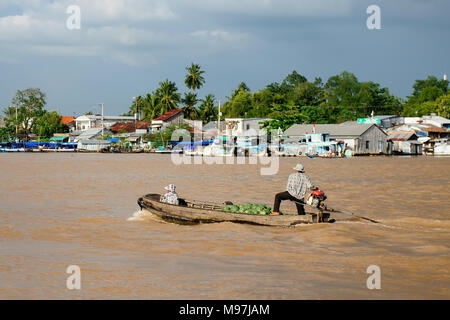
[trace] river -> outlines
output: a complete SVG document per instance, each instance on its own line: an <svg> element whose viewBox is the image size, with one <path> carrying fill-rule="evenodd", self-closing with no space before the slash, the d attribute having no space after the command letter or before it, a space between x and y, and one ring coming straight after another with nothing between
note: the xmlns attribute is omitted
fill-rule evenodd
<svg viewBox="0 0 450 320"><path fill-rule="evenodd" d="M278 173L274 175L261 175L259 165L174 165L169 155L133 154L63 154L41 153L0 154L0 299L405 299L450 299L450 199L449 194L450 158L416 157L367 157L348 159L281 158ZM313 182L327 193L329 206L345 209L376 220L381 223L351 222L299 226L294 228L276 228L227 223L190 226L182 226L151 219L128 221L138 209L136 199L144 194L163 191L163 187L169 183L175 184L180 195L190 199L265 203L273 205L273 194L284 190L287 178L296 162L301 162ZM78 265L81 271L81 290L69 290L66 286L68 265ZM367 268L373 264L380 268L381 289L368 290L366 283L368 277ZM284 202L281 210L290 211L295 209L292 203Z"/></svg>

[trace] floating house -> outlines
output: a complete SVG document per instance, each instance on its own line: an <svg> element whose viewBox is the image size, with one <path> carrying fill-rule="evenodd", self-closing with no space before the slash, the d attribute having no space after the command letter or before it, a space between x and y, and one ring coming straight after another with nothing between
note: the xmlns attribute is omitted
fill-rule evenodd
<svg viewBox="0 0 450 320"><path fill-rule="evenodd" d="M391 154L391 145L388 141L388 136L380 127L374 124L342 123L344 124L316 124L315 126L312 124L296 124L287 129L284 133L285 141L288 142L299 141L309 134L316 133L328 134L329 142L333 141L342 142L347 149L352 151L353 155L384 154Z"/></svg>
<svg viewBox="0 0 450 320"><path fill-rule="evenodd" d="M419 138L414 131L405 132L401 131L387 131L388 136L388 140L392 142L392 151L394 154L415 155L423 155L423 143L418 140Z"/></svg>
<svg viewBox="0 0 450 320"><path fill-rule="evenodd" d="M99 152L108 147L111 145L111 141L107 140L79 140L78 143L77 148L78 150L95 152Z"/></svg>

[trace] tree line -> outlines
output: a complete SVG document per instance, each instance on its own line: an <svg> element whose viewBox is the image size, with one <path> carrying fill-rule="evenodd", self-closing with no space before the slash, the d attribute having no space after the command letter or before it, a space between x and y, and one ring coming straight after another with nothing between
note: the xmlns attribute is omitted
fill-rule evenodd
<svg viewBox="0 0 450 320"><path fill-rule="evenodd" d="M404 99L395 96L388 89L375 82L360 82L353 73L345 71L337 75L331 76L325 83L320 77L311 81L294 70L280 82L271 83L261 90L253 91L243 81L226 98L222 110L222 118L256 117L273 119L265 122L265 126L271 129L285 129L295 123L338 123L363 117L368 117L373 112L378 115L388 114L419 117L433 113L448 118L450 117L450 102L449 81L431 75L427 79L414 81L411 95ZM212 93L200 98L197 92L205 83L205 72L199 64L193 63L186 68L185 85L187 90L182 96L175 82L167 79L159 83L159 87L152 91L136 97L132 102L126 115L143 114L143 120L149 121L173 109L183 108L186 119L200 120L206 123L217 119L218 115L217 99ZM0 136L2 140L15 136L16 127L22 137L28 137L31 132L43 138L49 138L56 132L67 132L68 128L61 123L61 117L56 111L45 111L46 95L37 88L30 88L22 91L20 89L12 99L12 105L4 110L5 126L0 129Z"/></svg>
<svg viewBox="0 0 450 320"><path fill-rule="evenodd" d="M332 76L325 82L320 78L315 78L312 82L294 70L283 81L270 83L264 88L258 91L252 91L244 81L226 97L222 110L222 118L248 118L253 117L274 119L266 123L268 127L285 129L295 123L339 123L364 117L369 117L373 111L377 115L386 115L421 116L433 113L449 118L450 114L449 106L450 102L449 87L449 81L437 79L434 75L424 80L416 80L413 86L413 92L406 100L393 95L388 89L375 82L360 82L353 73L345 71L337 75ZM152 92L137 97L131 106L129 116L140 110L144 115L143 119L149 121L174 108L184 108L185 118L199 120L205 123L218 118L217 101L213 94L206 95L204 99L200 99L195 91L201 88L205 84L204 72L199 65L194 63L186 68L187 72L184 85L190 90L181 96L175 83L168 80L159 83L159 88Z"/></svg>

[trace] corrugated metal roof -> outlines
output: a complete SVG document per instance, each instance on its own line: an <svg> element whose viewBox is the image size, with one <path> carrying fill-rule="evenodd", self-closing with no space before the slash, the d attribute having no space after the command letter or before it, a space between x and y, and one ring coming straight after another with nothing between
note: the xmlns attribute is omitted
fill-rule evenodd
<svg viewBox="0 0 450 320"><path fill-rule="evenodd" d="M412 136L416 136L414 132L388 132L388 139L392 141L408 141Z"/></svg>
<svg viewBox="0 0 450 320"><path fill-rule="evenodd" d="M332 136L343 137L356 137L361 135L375 124L368 124L346 123L340 124L315 124L315 133L328 133ZM284 134L288 136L302 136L308 133L313 133L313 124L296 124L285 130Z"/></svg>
<svg viewBox="0 0 450 320"><path fill-rule="evenodd" d="M445 129L429 124L422 124L421 130L428 132L441 133L445 133L449 132Z"/></svg>
<svg viewBox="0 0 450 320"><path fill-rule="evenodd" d="M93 137L94 137L100 133L101 133L102 129L103 128L93 128L86 130L81 133L78 137L79 140L88 140Z"/></svg>
<svg viewBox="0 0 450 320"><path fill-rule="evenodd" d="M450 120L446 118L439 116L424 116L422 117L425 121L426 120L434 121L441 124L449 124L450 122Z"/></svg>

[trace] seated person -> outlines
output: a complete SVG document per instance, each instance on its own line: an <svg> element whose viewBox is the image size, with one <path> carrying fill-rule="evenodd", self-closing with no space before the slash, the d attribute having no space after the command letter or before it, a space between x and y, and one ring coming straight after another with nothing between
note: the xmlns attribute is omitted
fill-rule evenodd
<svg viewBox="0 0 450 320"><path fill-rule="evenodd" d="M172 184L170 184L164 188L166 191L167 192L163 195L161 197L160 201L166 203L175 205L179 205L179 198L177 193L175 192L176 186Z"/></svg>

